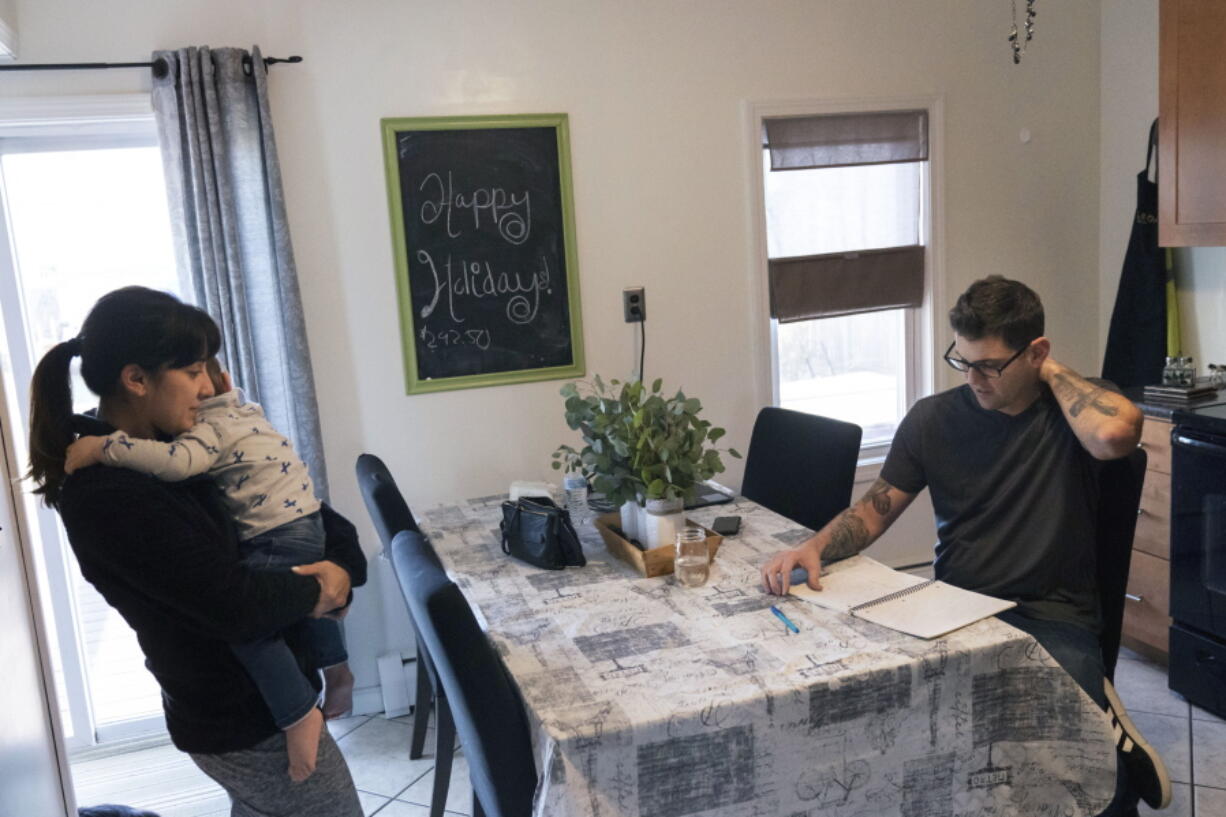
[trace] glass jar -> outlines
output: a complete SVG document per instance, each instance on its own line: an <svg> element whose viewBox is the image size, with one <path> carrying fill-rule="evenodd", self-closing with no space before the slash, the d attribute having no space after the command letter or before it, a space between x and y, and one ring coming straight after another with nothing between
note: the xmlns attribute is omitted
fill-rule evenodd
<svg viewBox="0 0 1226 817"><path fill-rule="evenodd" d="M684 527L676 533L676 551L674 563L674 573L680 583L689 587L698 587L704 585L708 580L710 568L709 552L706 541L706 532L700 527Z"/></svg>

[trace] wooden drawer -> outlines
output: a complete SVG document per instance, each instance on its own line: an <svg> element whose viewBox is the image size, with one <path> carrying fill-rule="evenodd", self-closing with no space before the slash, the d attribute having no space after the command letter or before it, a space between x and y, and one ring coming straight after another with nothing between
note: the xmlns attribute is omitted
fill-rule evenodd
<svg viewBox="0 0 1226 817"><path fill-rule="evenodd" d="M1142 492L1133 548L1164 559L1169 559L1170 513L1170 494L1171 476L1167 474L1147 469Z"/></svg>
<svg viewBox="0 0 1226 817"><path fill-rule="evenodd" d="M1141 437L1141 445L1147 453L1147 470L1155 471L1169 475L1171 471L1171 446L1170 441L1171 423L1166 421L1146 416L1144 420Z"/></svg>
<svg viewBox="0 0 1226 817"><path fill-rule="evenodd" d="M1141 551L1133 550L1127 592L1141 601L1125 598L1123 627L1124 641L1131 646L1132 641L1150 649L1145 652L1156 651L1164 655L1168 653L1170 619L1169 614L1169 562Z"/></svg>

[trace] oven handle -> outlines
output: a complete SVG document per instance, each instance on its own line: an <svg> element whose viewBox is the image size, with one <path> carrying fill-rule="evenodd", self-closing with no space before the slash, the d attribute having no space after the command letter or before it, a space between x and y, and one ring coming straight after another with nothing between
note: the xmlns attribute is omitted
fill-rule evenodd
<svg viewBox="0 0 1226 817"><path fill-rule="evenodd" d="M1189 436L1185 433L1176 432L1172 438L1175 445L1222 457L1226 457L1226 445L1196 437Z"/></svg>

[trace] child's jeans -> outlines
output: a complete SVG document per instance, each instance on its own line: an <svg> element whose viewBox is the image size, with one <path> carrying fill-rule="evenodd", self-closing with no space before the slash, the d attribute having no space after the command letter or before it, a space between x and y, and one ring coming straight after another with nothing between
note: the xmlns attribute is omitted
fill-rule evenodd
<svg viewBox="0 0 1226 817"><path fill-rule="evenodd" d="M305 618L275 635L252 642L232 645L232 650L258 688L278 727L284 729L304 718L317 703L318 694L304 675L294 654L286 643L286 638L300 647L308 669L316 670L345 662L347 657L338 622L332 619ZM325 534L321 516L318 512L279 526L239 544L245 565L260 570L286 570L293 566L315 562L323 559Z"/></svg>

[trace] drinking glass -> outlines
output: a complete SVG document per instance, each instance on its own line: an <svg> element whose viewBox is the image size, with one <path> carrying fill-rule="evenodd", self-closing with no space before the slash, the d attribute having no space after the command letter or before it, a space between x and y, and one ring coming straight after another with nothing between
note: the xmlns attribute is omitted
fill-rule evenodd
<svg viewBox="0 0 1226 817"><path fill-rule="evenodd" d="M676 533L676 552L674 566L675 575L682 584L691 587L699 587L707 582L709 574L709 554L706 542L706 532L700 527L684 527Z"/></svg>

